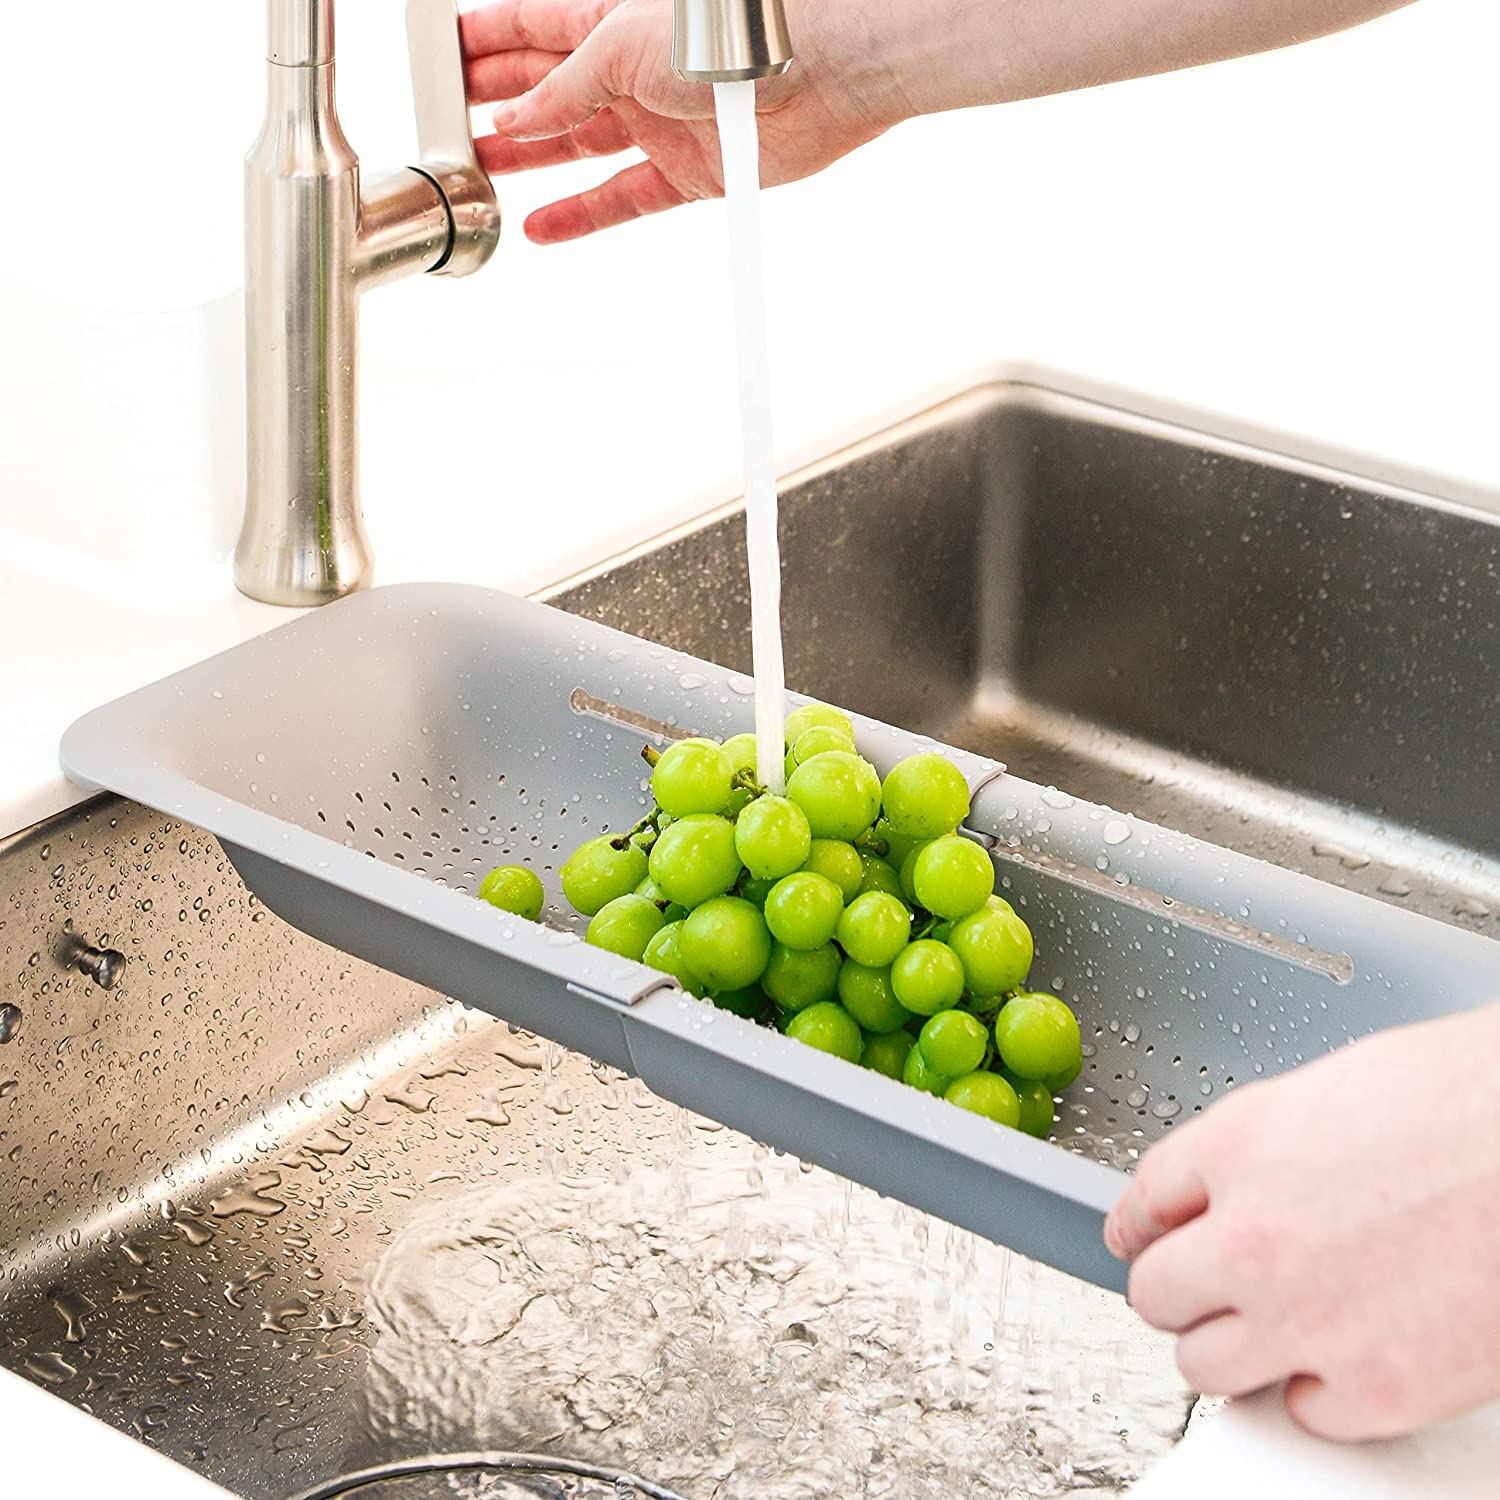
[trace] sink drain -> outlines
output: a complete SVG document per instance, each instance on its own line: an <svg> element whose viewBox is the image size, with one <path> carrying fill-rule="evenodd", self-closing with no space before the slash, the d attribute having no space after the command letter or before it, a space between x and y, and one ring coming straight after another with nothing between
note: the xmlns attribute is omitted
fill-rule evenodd
<svg viewBox="0 0 1500 1500"><path fill-rule="evenodd" d="M592 1480L612 1487L611 1500L687 1500L678 1493L626 1472L542 1454L491 1452L468 1452L417 1456L348 1473L298 1493L292 1500L330 1500L379 1484L426 1475L470 1473L490 1473L522 1476Z"/></svg>

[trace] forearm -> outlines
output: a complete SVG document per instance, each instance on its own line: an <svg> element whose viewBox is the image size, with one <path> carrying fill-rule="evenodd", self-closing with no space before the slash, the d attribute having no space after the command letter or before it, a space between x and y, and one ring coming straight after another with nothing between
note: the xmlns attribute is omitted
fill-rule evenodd
<svg viewBox="0 0 1500 1500"><path fill-rule="evenodd" d="M1084 88L1271 50L1345 29L1402 7L1411 0L877 0L856 5L859 29L882 67L889 96L887 111L893 119L977 105L1000 103Z"/></svg>

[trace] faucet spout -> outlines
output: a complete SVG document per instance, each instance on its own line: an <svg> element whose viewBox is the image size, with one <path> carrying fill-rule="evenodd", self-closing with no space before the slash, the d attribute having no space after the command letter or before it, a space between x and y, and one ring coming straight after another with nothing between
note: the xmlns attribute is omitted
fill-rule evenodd
<svg viewBox="0 0 1500 1500"><path fill-rule="evenodd" d="M753 80L784 73L794 58L782 0L674 0L674 33L672 67L683 80L710 83Z"/></svg>
<svg viewBox="0 0 1500 1500"><path fill-rule="evenodd" d="M268 102L265 123L246 163L247 487L245 516L235 554L235 581L243 593L266 602L295 607L323 603L370 584L374 568L359 501L357 422L359 297L367 289L419 271L466 275L488 261L498 243L499 217L493 187L477 160L468 130L455 0L409 0L407 18L422 164L361 180L359 160L344 135L335 110L334 0L268 0Z"/></svg>

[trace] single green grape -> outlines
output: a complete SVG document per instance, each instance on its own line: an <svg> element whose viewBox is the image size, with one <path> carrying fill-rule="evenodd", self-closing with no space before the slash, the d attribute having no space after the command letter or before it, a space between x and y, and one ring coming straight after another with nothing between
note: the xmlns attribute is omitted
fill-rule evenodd
<svg viewBox="0 0 1500 1500"><path fill-rule="evenodd" d="M824 704L815 702L800 706L792 711L785 720L785 743L789 748L807 730L820 725L840 729L852 741L854 737L852 721L842 711Z"/></svg>
<svg viewBox="0 0 1500 1500"><path fill-rule="evenodd" d="M911 846L900 867L899 878L902 893L906 900L914 906L918 904L915 885L915 868L918 857L932 840L921 840Z"/></svg>
<svg viewBox="0 0 1500 1500"><path fill-rule="evenodd" d="M786 795L806 813L814 838L852 840L869 828L877 817L880 805L880 781L874 767L855 753L832 749L799 765L788 780Z"/></svg>
<svg viewBox="0 0 1500 1500"><path fill-rule="evenodd" d="M884 846L886 851L883 857L892 868L899 872L912 849L926 840L896 833L890 826L888 819L882 817L876 824L872 831L874 839ZM951 833L953 829L946 829L944 833Z"/></svg>
<svg viewBox="0 0 1500 1500"><path fill-rule="evenodd" d="M815 838L804 866L804 871L820 874L832 881L840 890L842 904L851 901L858 893L863 880L864 867L854 846L847 841Z"/></svg>
<svg viewBox="0 0 1500 1500"><path fill-rule="evenodd" d="M478 890L479 897L498 909L508 912L534 922L540 914L544 901L544 889L536 873L524 865L505 865L492 870L484 878Z"/></svg>
<svg viewBox="0 0 1500 1500"><path fill-rule="evenodd" d="M891 966L892 986L897 999L908 1010L919 1015L931 1016L957 1005L963 994L964 971L955 953L944 944L927 938L908 944Z"/></svg>
<svg viewBox="0 0 1500 1500"><path fill-rule="evenodd" d="M858 854L861 861L863 873L858 894L881 892L903 900L903 895L898 872L887 860L866 849L858 849Z"/></svg>
<svg viewBox="0 0 1500 1500"><path fill-rule="evenodd" d="M759 906L763 906L770 892L778 882L770 879L760 879L747 872L740 879L735 888L735 893Z"/></svg>
<svg viewBox="0 0 1500 1500"><path fill-rule="evenodd" d="M573 907L585 916L592 917L611 900L632 892L648 872L647 855L633 843L606 835L591 840L579 847L561 866L559 873L564 895Z"/></svg>
<svg viewBox="0 0 1500 1500"><path fill-rule="evenodd" d="M887 968L908 943L911 933L911 914L896 897L880 892L869 892L856 897L844 911L839 921L836 935L839 943L849 957L868 968Z"/></svg>
<svg viewBox="0 0 1500 1500"><path fill-rule="evenodd" d="M632 892L616 898L607 904L590 920L585 939L589 944L636 961L642 960L648 945L665 924L665 917L657 905L645 897Z"/></svg>
<svg viewBox="0 0 1500 1500"><path fill-rule="evenodd" d="M963 1010L950 1009L931 1016L922 1027L917 1041L931 1070L955 1078L977 1070L984 1060L988 1039L985 1025Z"/></svg>
<svg viewBox="0 0 1500 1500"><path fill-rule="evenodd" d="M697 814L681 817L660 835L652 848L649 861L649 874L666 897L691 909L731 889L740 876L741 866L735 846L734 825L714 814Z"/></svg>
<svg viewBox="0 0 1500 1500"><path fill-rule="evenodd" d="M853 736L836 725L816 725L800 734L787 751L784 764L785 774L789 777L797 767L819 754L837 750L853 753L856 748Z"/></svg>
<svg viewBox="0 0 1500 1500"><path fill-rule="evenodd" d="M886 777L882 791L882 800L886 819L895 833L920 838L933 838L949 833L968 817L970 805L968 786L962 774L955 765L940 754L929 752L908 757L897 764Z"/></svg>
<svg viewBox="0 0 1500 1500"><path fill-rule="evenodd" d="M1055 1095L1061 1094L1075 1082L1082 1072L1084 1060L1080 1049L1078 1056L1068 1067L1048 1076L1045 1082L1049 1093Z"/></svg>
<svg viewBox="0 0 1500 1500"><path fill-rule="evenodd" d="M771 955L771 937L761 913L754 905L738 897L720 896L708 900L694 910L685 921L680 942L682 957L690 969L701 977L704 987L713 993L746 988L759 980Z"/></svg>
<svg viewBox="0 0 1500 1500"><path fill-rule="evenodd" d="M763 1018L771 1008L771 1003L759 985L751 985L744 988L720 992L711 997L713 1005L745 1019L757 1021Z"/></svg>
<svg viewBox="0 0 1500 1500"><path fill-rule="evenodd" d="M728 799L734 770L732 762L721 746L712 740L695 738L673 743L662 753L653 770L652 789L658 807L677 818L695 814L720 813Z"/></svg>
<svg viewBox="0 0 1500 1500"><path fill-rule="evenodd" d="M912 1015L896 999L891 983L888 968L869 968L848 958L839 971L837 988L840 1001L866 1032L878 1034L899 1032Z"/></svg>
<svg viewBox="0 0 1500 1500"><path fill-rule="evenodd" d="M739 859L754 877L775 880L801 869L811 850L811 832L806 816L796 804L783 797L767 795L753 800L741 813L735 826L735 842Z"/></svg>
<svg viewBox="0 0 1500 1500"><path fill-rule="evenodd" d="M1021 1105L1014 1089L1004 1078L995 1073L976 1071L954 1079L942 1094L949 1102L1010 1128L1018 1128L1021 1120Z"/></svg>
<svg viewBox="0 0 1500 1500"><path fill-rule="evenodd" d="M854 1063L859 1062L863 1048L863 1038L857 1023L842 1007L830 1001L823 1001L798 1011L786 1025L786 1035L806 1044Z"/></svg>
<svg viewBox="0 0 1500 1500"><path fill-rule="evenodd" d="M1048 1081L1067 1074L1070 1069L1081 1069L1082 1060L1080 1028L1076 1017L1063 1001L1049 994L1036 992L1014 995L1000 1011L995 1023L995 1040L1004 1068L1020 1077Z"/></svg>
<svg viewBox="0 0 1500 1500"><path fill-rule="evenodd" d="M760 981L762 989L784 1010L797 1011L819 1002L831 999L836 992L841 962L838 952L831 943L811 951L796 950L778 942L772 945L770 958Z"/></svg>
<svg viewBox="0 0 1500 1500"><path fill-rule="evenodd" d="M1010 907L987 906L954 923L947 940L962 963L969 992L977 997L988 998L1008 993L1024 983L1033 959L1033 938L1024 922Z"/></svg>
<svg viewBox="0 0 1500 1500"><path fill-rule="evenodd" d="M904 1032L896 1031L888 1034L866 1035L860 1059L861 1065L892 1079L900 1080L907 1057L914 1044L912 1038Z"/></svg>
<svg viewBox="0 0 1500 1500"><path fill-rule="evenodd" d="M843 898L837 886L825 876L809 871L802 871L785 877L775 885L765 900L765 920L775 938L789 948L805 951L819 949L832 940L844 909Z"/></svg>
<svg viewBox="0 0 1500 1500"><path fill-rule="evenodd" d="M947 1076L936 1073L927 1063L920 1045L913 1044L909 1049L903 1066L902 1079L907 1085L941 1098L951 1081Z"/></svg>
<svg viewBox="0 0 1500 1500"><path fill-rule="evenodd" d="M1013 1074L1006 1074L1006 1081L1010 1083L1018 1098L1020 1111L1019 1128L1025 1133L1045 1140L1050 1134L1054 1121L1054 1105L1052 1092L1044 1081L1023 1079Z"/></svg>
<svg viewBox="0 0 1500 1500"><path fill-rule="evenodd" d="M757 740L754 733L742 733L727 739L721 747L730 760L734 773L749 772L752 776L756 774L757 756Z"/></svg>
<svg viewBox="0 0 1500 1500"><path fill-rule="evenodd" d="M918 904L942 919L956 920L980 911L993 891L995 875L992 857L973 840L954 835L947 835L934 840L918 851L913 864L912 882Z"/></svg>
<svg viewBox="0 0 1500 1500"><path fill-rule="evenodd" d="M684 990L695 995L701 995L703 991L702 981L686 962L681 949L683 920L667 921L649 941L644 951L643 962L648 966L677 980Z"/></svg>

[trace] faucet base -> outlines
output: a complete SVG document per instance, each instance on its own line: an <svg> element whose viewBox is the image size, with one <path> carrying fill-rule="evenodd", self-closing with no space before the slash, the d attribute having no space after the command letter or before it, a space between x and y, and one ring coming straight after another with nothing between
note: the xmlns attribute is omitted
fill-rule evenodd
<svg viewBox="0 0 1500 1500"><path fill-rule="evenodd" d="M354 529L344 523L333 546L312 548L261 546L242 538L234 556L234 581L238 591L257 601L284 607L303 608L318 606L370 587L374 580L374 555L362 528Z"/></svg>

